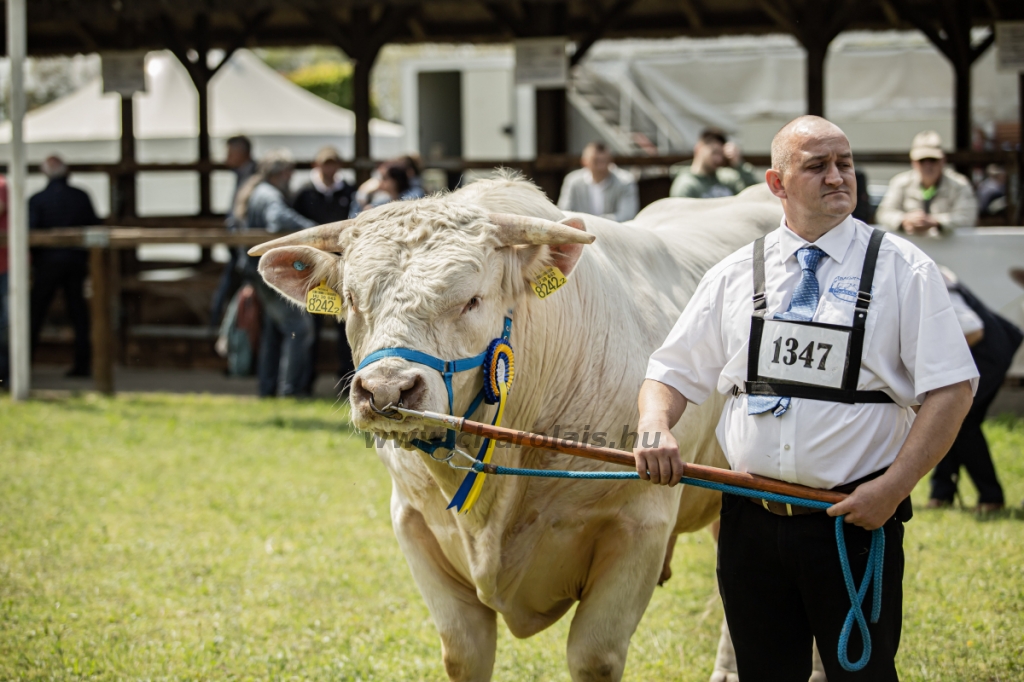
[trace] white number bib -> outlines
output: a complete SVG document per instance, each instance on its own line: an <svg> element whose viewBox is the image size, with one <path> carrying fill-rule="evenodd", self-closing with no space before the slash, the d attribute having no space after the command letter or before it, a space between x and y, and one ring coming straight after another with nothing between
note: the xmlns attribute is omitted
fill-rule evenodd
<svg viewBox="0 0 1024 682"><path fill-rule="evenodd" d="M850 330L784 320L764 319L758 358L758 374L761 380L775 380L841 389L843 385L850 341Z"/></svg>

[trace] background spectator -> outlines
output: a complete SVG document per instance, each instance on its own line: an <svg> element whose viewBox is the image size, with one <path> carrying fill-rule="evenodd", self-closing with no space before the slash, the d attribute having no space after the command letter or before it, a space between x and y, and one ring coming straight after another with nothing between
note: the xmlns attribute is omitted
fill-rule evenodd
<svg viewBox="0 0 1024 682"><path fill-rule="evenodd" d="M259 347L258 372L259 396L310 396L312 377L311 350L315 339L312 315L292 304L266 284L256 270L259 259L244 255L241 263L244 277L255 289L263 310L263 327ZM238 193L234 213L245 229L264 228L271 232L289 232L313 226L314 222L298 213L288 205L285 196L294 168L293 156L284 149L268 154L260 163L257 173L248 180Z"/></svg>
<svg viewBox="0 0 1024 682"><path fill-rule="evenodd" d="M612 162L611 154L605 145L599 142L591 142L584 148L581 158L581 169L572 172L565 176L557 206L564 211L572 211L592 214L619 222L628 221L635 217L639 209L639 198L637 184L631 174L616 167Z"/></svg>
<svg viewBox="0 0 1024 682"><path fill-rule="evenodd" d="M971 408L950 450L934 470L931 480L931 491L928 506L934 508L951 506L957 491L961 466L966 469L979 493L977 511L992 512L1004 508L1005 502L1003 490L998 480L988 445L981 427L988 409L1002 385L1015 353L1024 339L1020 329L989 309L958 281L955 275L945 268L941 268L950 298L980 374L978 389Z"/></svg>
<svg viewBox="0 0 1024 682"><path fill-rule="evenodd" d="M0 246L0 390L7 388L9 377L9 367L8 286L8 250L6 246ZM8 224L7 208L8 194L6 178L0 175L0 239L6 239Z"/></svg>
<svg viewBox="0 0 1024 682"><path fill-rule="evenodd" d="M941 137L936 131L924 131L914 136L910 154L913 169L894 176L877 211L877 222L889 231L903 230L909 234L921 234L947 232L957 228L974 226L977 216L977 204L972 187L967 178L946 167Z"/></svg>
<svg viewBox="0 0 1024 682"><path fill-rule="evenodd" d="M317 153L309 181L298 191L293 205L296 211L317 224L323 224L343 220L349 217L355 188L341 177L341 159L336 149L332 147L325 147Z"/></svg>
<svg viewBox="0 0 1024 682"><path fill-rule="evenodd" d="M870 195L868 191L868 183L866 174L862 171L856 169L855 174L857 185L857 189L856 193L857 201L855 208L852 214L854 218L868 224L873 224L875 217L875 210L871 202Z"/></svg>
<svg viewBox="0 0 1024 682"><path fill-rule="evenodd" d="M732 142L728 142L725 132L715 127L709 127L702 131L694 148L694 158L689 168L683 168L676 177L670 189L670 197L707 198L716 198L736 195L745 188L761 181L757 178L751 165L742 161L742 155L738 146Z"/></svg>
<svg viewBox="0 0 1024 682"><path fill-rule="evenodd" d="M65 306L74 328L74 363L67 376L87 377L91 375L91 346L88 308L83 295L83 287L87 272L87 253L84 249L70 248L32 248L33 280L31 291L31 347L37 349L42 328L57 290L63 290ZM68 185L68 168L58 156L50 156L44 160L41 169L49 180L45 189L32 197L29 202L29 229L38 229L90 226L99 223L89 196L83 191Z"/></svg>
<svg viewBox="0 0 1024 682"><path fill-rule="evenodd" d="M993 216L1004 214L1007 208L1007 202L1006 181L1007 177L1005 168L996 164L991 164L986 167L986 176L978 186L977 191L977 197L979 212L979 216Z"/></svg>
<svg viewBox="0 0 1024 682"><path fill-rule="evenodd" d="M421 173L421 166L419 156L414 154L401 157L401 164L405 167L409 181L409 189L403 194L402 199L415 199L425 197L425 192L422 184Z"/></svg>
<svg viewBox="0 0 1024 682"><path fill-rule="evenodd" d="M235 136L227 139L225 164L234 172L236 179L230 206L234 207L240 187L256 172L256 164L251 155L251 141L246 136ZM241 285L241 277L234 264L243 256L244 249L237 247L230 247L232 257L225 267L212 300L211 308L210 325L216 327L221 319L225 306ZM233 231L240 228L233 210L229 210L225 223L228 230Z"/></svg>
<svg viewBox="0 0 1024 682"><path fill-rule="evenodd" d="M355 192L355 188L340 176L341 160L336 148L326 147L318 151L310 177L310 181L298 192L295 202L296 211L318 224L340 221L349 217ZM339 367L338 375L342 379L355 369L345 332L344 323L340 323L338 328L337 351ZM315 382L318 353L318 342L324 322L324 316L314 315L314 341L311 352L311 384Z"/></svg>
<svg viewBox="0 0 1024 682"><path fill-rule="evenodd" d="M406 167L400 162L387 162L380 165L374 175L359 187L353 207L352 216L356 215L362 211L405 198L410 189L409 176Z"/></svg>

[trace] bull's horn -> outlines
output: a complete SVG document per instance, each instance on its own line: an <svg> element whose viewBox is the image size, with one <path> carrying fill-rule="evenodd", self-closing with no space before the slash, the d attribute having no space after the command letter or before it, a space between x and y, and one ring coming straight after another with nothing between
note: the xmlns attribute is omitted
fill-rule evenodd
<svg viewBox="0 0 1024 682"><path fill-rule="evenodd" d="M350 219L317 226L286 235L277 239L255 246L248 251L249 256L261 256L272 248L301 245L309 246L326 251L335 252L339 250L341 233L353 224L355 219Z"/></svg>
<svg viewBox="0 0 1024 682"><path fill-rule="evenodd" d="M489 215L489 220L498 227L498 237L501 243L507 246L531 244L540 245L582 244L590 244L596 239L594 235L564 224L540 218L511 214L497 213Z"/></svg>

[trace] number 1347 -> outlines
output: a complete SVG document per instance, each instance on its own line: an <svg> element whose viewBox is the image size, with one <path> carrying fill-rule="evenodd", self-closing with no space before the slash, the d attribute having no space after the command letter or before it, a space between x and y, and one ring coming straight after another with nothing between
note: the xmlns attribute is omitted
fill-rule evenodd
<svg viewBox="0 0 1024 682"><path fill-rule="evenodd" d="M801 351L798 339L778 337L774 342L775 349L772 363L777 364L781 362L786 365L793 365L802 360L805 368L811 369L815 361L817 351L824 351L820 355L816 369L824 371L826 367L826 362L833 345L828 343L810 341Z"/></svg>

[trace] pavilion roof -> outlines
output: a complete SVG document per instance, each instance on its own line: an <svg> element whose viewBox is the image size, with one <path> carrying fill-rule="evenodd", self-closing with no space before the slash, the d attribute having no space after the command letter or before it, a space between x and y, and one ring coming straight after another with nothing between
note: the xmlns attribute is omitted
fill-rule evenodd
<svg viewBox="0 0 1024 682"><path fill-rule="evenodd" d="M977 25L988 25L996 20L1024 20L1024 3L1019 0L372 0L55 0L32 0L28 5L28 43L30 55L61 54L110 50L174 48L174 44L230 49L245 46L299 46L333 43L351 53L372 42L506 42L519 37L562 35L588 45L598 38L649 38L683 36L702 37L724 35L793 32L802 29L794 19L815 3L847 7L844 29L879 30L915 28L905 17L908 11L941 18L943 12L958 12ZM365 36L367 25L379 34Z"/></svg>

